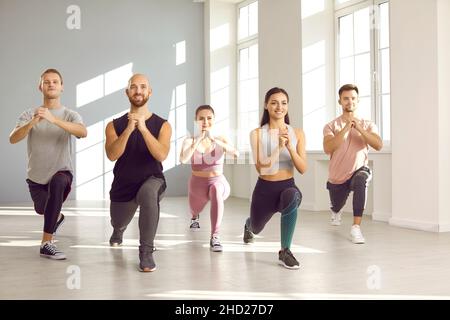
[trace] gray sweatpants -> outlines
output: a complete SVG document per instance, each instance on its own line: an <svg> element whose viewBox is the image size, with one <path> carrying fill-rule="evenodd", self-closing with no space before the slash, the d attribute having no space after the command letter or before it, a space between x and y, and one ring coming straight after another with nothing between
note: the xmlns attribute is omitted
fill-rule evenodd
<svg viewBox="0 0 450 320"><path fill-rule="evenodd" d="M366 204L367 193L368 183L371 179L372 176L370 168L366 167L362 167L353 173L351 178L342 184L333 184L327 181L327 188L329 192L331 203L331 210L336 213L340 211L344 206L348 197L350 192L353 191L353 215L356 217L361 217L365 208Z"/></svg>
<svg viewBox="0 0 450 320"><path fill-rule="evenodd" d="M137 193L136 197L132 201L126 202L111 202L110 208L111 222L114 229L120 230L124 231L134 216L138 206L140 207L139 221L140 241L140 248L149 247L153 249L154 247L154 241L159 220L160 212L160 207L159 203L163 196L166 186L165 182L162 178L151 177L146 180Z"/></svg>

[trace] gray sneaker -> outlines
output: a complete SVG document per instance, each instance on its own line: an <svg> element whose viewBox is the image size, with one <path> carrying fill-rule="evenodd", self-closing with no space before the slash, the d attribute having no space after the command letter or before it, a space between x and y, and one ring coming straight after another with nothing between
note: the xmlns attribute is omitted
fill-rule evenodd
<svg viewBox="0 0 450 320"><path fill-rule="evenodd" d="M249 244L254 242L254 236L253 232L251 232L247 226L247 224L246 222L244 226L244 230L243 239L244 243Z"/></svg>
<svg viewBox="0 0 450 320"><path fill-rule="evenodd" d="M139 257L140 261L139 268L141 272L152 272L156 270L156 266L155 262L153 258L153 253L155 249L151 247L144 247L140 246L139 249Z"/></svg>
<svg viewBox="0 0 450 320"><path fill-rule="evenodd" d="M123 241L123 234L125 230L125 229L122 230L118 229L114 229L109 241L111 247L116 247L121 245Z"/></svg>
<svg viewBox="0 0 450 320"><path fill-rule="evenodd" d="M40 256L43 257L55 260L62 260L66 259L66 255L62 252L57 249L56 245L49 241L48 241L41 245L40 250Z"/></svg>
<svg viewBox="0 0 450 320"><path fill-rule="evenodd" d="M291 269L299 269L300 266L299 263L294 256L291 251L287 248L286 248L279 251L279 263L286 268Z"/></svg>

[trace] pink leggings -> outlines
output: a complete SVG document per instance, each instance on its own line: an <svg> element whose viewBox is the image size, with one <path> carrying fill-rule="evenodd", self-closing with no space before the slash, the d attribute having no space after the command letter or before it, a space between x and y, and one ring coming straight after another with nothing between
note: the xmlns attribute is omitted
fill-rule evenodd
<svg viewBox="0 0 450 320"><path fill-rule="evenodd" d="M198 215L203 209L209 200L211 200L210 214L211 224L211 235L218 234L224 211L224 201L230 196L230 186L224 175L206 178L194 176L192 175L189 181L189 202L191 214L193 218L198 216Z"/></svg>

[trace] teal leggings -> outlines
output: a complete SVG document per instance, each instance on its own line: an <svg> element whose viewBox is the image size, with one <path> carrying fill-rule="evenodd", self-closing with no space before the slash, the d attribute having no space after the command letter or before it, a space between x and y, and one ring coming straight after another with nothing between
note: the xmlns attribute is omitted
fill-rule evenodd
<svg viewBox="0 0 450 320"><path fill-rule="evenodd" d="M257 234L261 232L267 223L276 212L281 212L281 244L282 248L290 248L297 219L297 210L301 203L302 195L300 191L297 187L293 178L280 181L270 181L259 179L258 180L252 195L251 209L250 218L246 221L247 226L253 233Z"/></svg>

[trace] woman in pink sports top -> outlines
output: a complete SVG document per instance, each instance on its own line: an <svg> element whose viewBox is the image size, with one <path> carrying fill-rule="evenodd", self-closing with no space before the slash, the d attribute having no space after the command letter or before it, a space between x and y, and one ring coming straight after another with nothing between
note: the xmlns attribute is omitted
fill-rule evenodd
<svg viewBox="0 0 450 320"><path fill-rule="evenodd" d="M219 232L224 210L224 202L228 197L230 193L230 187L223 173L224 153L232 154L235 158L239 156L239 152L229 143L227 139L221 136L214 136L211 132L214 125L215 116L213 108L208 105L202 105L197 108L196 113L196 120L200 134L194 137L189 137L184 140L180 157L180 161L184 164L190 162L192 169L192 175L189 181L188 190L189 204L191 216L190 230L197 231L200 229L199 220L199 215L209 200L211 203L210 213L211 223L211 229L210 250L217 252L221 252L223 248L220 243Z"/></svg>

